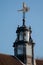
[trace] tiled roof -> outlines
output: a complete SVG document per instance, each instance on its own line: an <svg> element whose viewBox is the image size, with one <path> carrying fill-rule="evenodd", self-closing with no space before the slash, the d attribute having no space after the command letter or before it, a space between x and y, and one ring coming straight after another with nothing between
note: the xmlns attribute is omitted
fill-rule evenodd
<svg viewBox="0 0 43 65"><path fill-rule="evenodd" d="M14 56L2 54L0 54L0 65L24 65L19 59ZM36 64L34 65L43 65L43 60L39 59L36 59Z"/></svg>
<svg viewBox="0 0 43 65"><path fill-rule="evenodd" d="M43 59L37 59L36 61L36 65L43 65Z"/></svg>
<svg viewBox="0 0 43 65"><path fill-rule="evenodd" d="M19 61L16 57L9 55L0 54L0 65L23 65L23 63Z"/></svg>

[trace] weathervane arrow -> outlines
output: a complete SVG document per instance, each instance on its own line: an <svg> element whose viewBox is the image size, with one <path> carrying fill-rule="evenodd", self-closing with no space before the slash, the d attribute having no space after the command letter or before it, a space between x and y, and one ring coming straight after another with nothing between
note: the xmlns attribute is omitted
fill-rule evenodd
<svg viewBox="0 0 43 65"><path fill-rule="evenodd" d="M23 8L20 10L17 11L22 11L23 13L23 25L25 25L25 13L29 11L31 9L27 7L24 1L23 3Z"/></svg>
<svg viewBox="0 0 43 65"><path fill-rule="evenodd" d="M26 12L30 10L31 9L27 7L24 1L23 4L23 8L20 10L17 11L21 11Z"/></svg>

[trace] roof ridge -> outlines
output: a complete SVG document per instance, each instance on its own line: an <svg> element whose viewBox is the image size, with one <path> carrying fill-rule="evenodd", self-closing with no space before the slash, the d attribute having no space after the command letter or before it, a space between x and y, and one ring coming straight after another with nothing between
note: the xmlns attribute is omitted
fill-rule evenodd
<svg viewBox="0 0 43 65"><path fill-rule="evenodd" d="M24 65L26 65L21 61L20 61L15 55L14 57L18 60Z"/></svg>
<svg viewBox="0 0 43 65"><path fill-rule="evenodd" d="M7 54L6 54L2 53L4 54L0 53L0 55L12 56L13 55Z"/></svg>

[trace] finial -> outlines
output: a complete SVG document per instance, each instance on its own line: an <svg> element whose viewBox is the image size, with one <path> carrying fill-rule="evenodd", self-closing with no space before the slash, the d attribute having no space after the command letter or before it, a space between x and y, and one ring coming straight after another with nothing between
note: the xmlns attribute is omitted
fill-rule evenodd
<svg viewBox="0 0 43 65"><path fill-rule="evenodd" d="M29 26L29 30L31 34L32 33L31 26Z"/></svg>
<svg viewBox="0 0 43 65"><path fill-rule="evenodd" d="M27 7L24 1L23 3L23 8L20 10L17 11L22 11L23 13L23 27L25 24L25 13L29 11L31 9Z"/></svg>

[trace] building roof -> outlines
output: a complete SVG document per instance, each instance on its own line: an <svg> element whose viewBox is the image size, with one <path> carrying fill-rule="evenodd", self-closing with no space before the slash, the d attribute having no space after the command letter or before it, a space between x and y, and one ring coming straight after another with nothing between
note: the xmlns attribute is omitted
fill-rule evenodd
<svg viewBox="0 0 43 65"><path fill-rule="evenodd" d="M10 55L0 54L0 65L23 65L23 63L15 57Z"/></svg>
<svg viewBox="0 0 43 65"><path fill-rule="evenodd" d="M17 57L10 55L0 54L0 65L26 65L20 61ZM43 59L36 59L35 64L36 65L43 65Z"/></svg>
<svg viewBox="0 0 43 65"><path fill-rule="evenodd" d="M37 59L36 61L36 65L43 65L43 59Z"/></svg>

